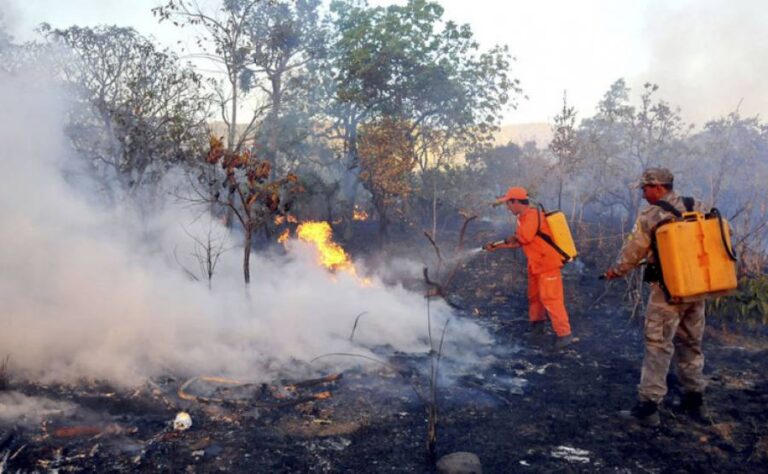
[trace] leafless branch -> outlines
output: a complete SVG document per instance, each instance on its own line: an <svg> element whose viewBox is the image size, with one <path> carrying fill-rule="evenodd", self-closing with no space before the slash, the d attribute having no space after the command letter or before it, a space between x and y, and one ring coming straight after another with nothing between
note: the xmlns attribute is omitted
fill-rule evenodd
<svg viewBox="0 0 768 474"><path fill-rule="evenodd" d="M177 253L177 246L174 246L173 255L176 262L180 267L187 275L188 276L195 281L199 281L199 279L193 272L188 269L182 264L178 258Z"/></svg>
<svg viewBox="0 0 768 474"><path fill-rule="evenodd" d="M351 341L353 341L356 329L357 329L360 318L369 312L365 311L357 315L355 319L354 323L349 339Z"/></svg>

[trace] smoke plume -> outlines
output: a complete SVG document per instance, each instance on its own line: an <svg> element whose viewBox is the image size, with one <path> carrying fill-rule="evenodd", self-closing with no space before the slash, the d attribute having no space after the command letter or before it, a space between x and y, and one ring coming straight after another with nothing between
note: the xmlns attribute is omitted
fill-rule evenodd
<svg viewBox="0 0 768 474"><path fill-rule="evenodd" d="M765 31L768 24L768 10L761 0L728 1L724 0L701 0L674 7L665 2L657 2L655 7L650 9L648 30L651 43L651 59L648 72L641 80L659 83L662 92L672 103L680 105L685 118L701 126L707 120L726 115L736 109L743 99L740 111L745 116L768 113L768 91L764 79L768 73L768 36Z"/></svg>
<svg viewBox="0 0 768 474"><path fill-rule="evenodd" d="M242 249L233 235L234 248L223 255L209 291L206 282L192 280L180 266L195 270L194 243L188 234L202 236L209 231L221 237L229 233L203 212L169 202L158 206L154 215L141 214L127 204L110 207L96 203L93 191L64 178L61 170L76 160L61 129L68 105L51 82L21 73L14 76L0 73L0 141L3 145L0 178L0 356L9 355L13 373L45 381L74 382L82 378L107 380L120 385L132 385L159 374L220 374L256 381L295 371L305 373L324 368L310 359L325 353L342 351L369 354L379 345L406 352L427 352L425 300L422 295L378 283L364 288L356 277L342 273L332 276L316 264L314 250L296 241L287 255L253 255L251 286L246 290L242 281ZM490 338L481 328L467 322L453 322L448 335L457 334L468 344L486 346ZM446 305L432 304L432 315L438 322L451 316ZM352 341L348 340L356 315L367 311ZM340 364L342 359L322 359L327 363ZM449 345L445 352L460 350Z"/></svg>

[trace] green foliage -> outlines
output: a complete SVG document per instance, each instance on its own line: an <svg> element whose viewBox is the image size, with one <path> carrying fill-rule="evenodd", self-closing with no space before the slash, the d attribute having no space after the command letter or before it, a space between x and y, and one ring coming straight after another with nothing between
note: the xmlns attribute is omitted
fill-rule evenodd
<svg viewBox="0 0 768 474"><path fill-rule="evenodd" d="M165 171L175 164L189 160L189 156L202 149L207 133L208 95L202 90L202 77L189 67L182 66L177 56L168 49L160 49L150 40L132 29L113 26L81 27L75 26L62 30L43 25L41 31L51 45L63 45L73 53L57 63L58 72L77 107L68 116L67 131L74 147L93 166L95 174L109 178L116 176L126 191L131 191L143 184L157 182Z"/></svg>
<svg viewBox="0 0 768 474"><path fill-rule="evenodd" d="M759 324L768 325L768 275L763 274L755 277L744 277L740 279L738 292L735 296L716 298L711 305L711 313L716 316L731 321L742 323Z"/></svg>
<svg viewBox="0 0 768 474"><path fill-rule="evenodd" d="M511 59L506 47L496 47L487 52L481 52L470 27L443 20L443 9L438 4L421 0L411 0L406 5L371 8L347 1L334 1L331 6L338 37L333 48L333 65L336 88L335 114L344 123L359 123L390 116L411 123L409 137L422 169L426 168L427 155L434 159L437 146L473 146L490 143L505 107L514 103L514 94L519 92L518 81L509 77Z"/></svg>

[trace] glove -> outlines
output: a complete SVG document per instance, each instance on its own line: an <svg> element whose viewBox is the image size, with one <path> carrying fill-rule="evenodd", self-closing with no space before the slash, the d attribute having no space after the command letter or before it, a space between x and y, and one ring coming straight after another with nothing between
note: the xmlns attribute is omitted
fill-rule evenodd
<svg viewBox="0 0 768 474"><path fill-rule="evenodd" d="M605 279L610 280L622 277L612 269L609 269L602 275Z"/></svg>

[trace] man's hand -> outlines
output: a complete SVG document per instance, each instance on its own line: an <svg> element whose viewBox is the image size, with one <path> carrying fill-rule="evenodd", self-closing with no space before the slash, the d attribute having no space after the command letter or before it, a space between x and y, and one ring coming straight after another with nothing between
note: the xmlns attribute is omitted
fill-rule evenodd
<svg viewBox="0 0 768 474"><path fill-rule="evenodd" d="M608 280L616 279L622 277L617 272L612 269L609 269L602 275Z"/></svg>
<svg viewBox="0 0 768 474"><path fill-rule="evenodd" d="M491 252L496 250L496 247L493 242L491 242L484 245L482 246L483 250Z"/></svg>
<svg viewBox="0 0 768 474"><path fill-rule="evenodd" d="M519 242L518 242L516 237L514 236L510 236L504 239L504 244L515 247L519 246Z"/></svg>

